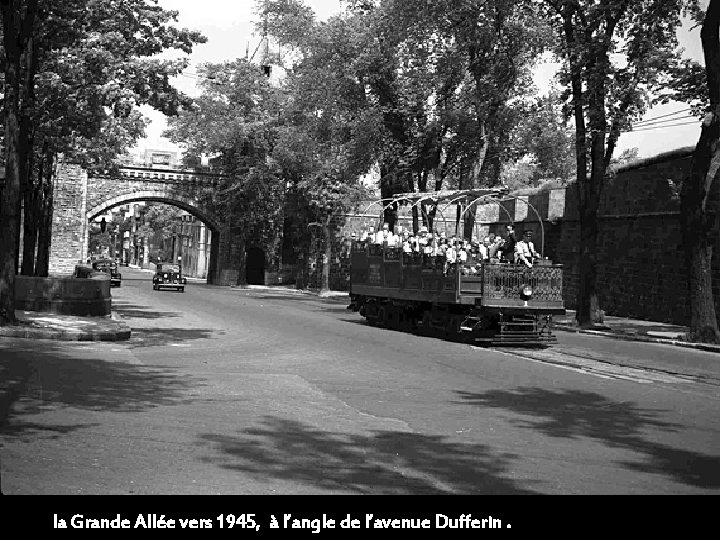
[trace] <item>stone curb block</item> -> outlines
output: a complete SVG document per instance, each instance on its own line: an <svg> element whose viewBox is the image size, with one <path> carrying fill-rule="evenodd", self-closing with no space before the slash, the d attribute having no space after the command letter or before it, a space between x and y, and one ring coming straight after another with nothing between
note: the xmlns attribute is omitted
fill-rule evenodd
<svg viewBox="0 0 720 540"><path fill-rule="evenodd" d="M567 325L556 324L552 327L557 330L593 335L604 336L627 341L633 341L663 344L712 352L720 354L720 346L716 345L681 341L669 339L655 338L647 336L622 334L605 331L589 330L579 329L575 327Z"/></svg>
<svg viewBox="0 0 720 540"><path fill-rule="evenodd" d="M28 328L2 328L0 331L0 336L7 337L56 340L69 341L121 341L130 339L131 329L124 330L112 331L84 332L64 331L48 329Z"/></svg>
<svg viewBox="0 0 720 540"><path fill-rule="evenodd" d="M117 322L115 330L97 330L93 331L71 330L60 330L49 328L27 327L20 326L10 327L0 327L0 336L17 338L40 339L44 339L66 341L124 341L130 339L131 335L131 329L125 324L121 322L122 318L114 312L111 312L109 319Z"/></svg>

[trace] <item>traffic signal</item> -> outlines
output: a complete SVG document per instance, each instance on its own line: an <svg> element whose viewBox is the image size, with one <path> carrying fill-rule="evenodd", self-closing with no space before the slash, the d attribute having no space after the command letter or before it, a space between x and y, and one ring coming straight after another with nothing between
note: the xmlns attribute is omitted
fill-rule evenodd
<svg viewBox="0 0 720 540"><path fill-rule="evenodd" d="M105 217L104 216L101 220L100 224L101 232L105 233L107 225Z"/></svg>

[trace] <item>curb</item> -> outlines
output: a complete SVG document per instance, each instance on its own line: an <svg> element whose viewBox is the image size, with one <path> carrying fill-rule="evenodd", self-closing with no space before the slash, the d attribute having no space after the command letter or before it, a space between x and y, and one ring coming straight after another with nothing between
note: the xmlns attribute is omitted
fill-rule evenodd
<svg viewBox="0 0 720 540"><path fill-rule="evenodd" d="M570 325L554 324L553 329L562 331L580 333L590 335L602 336L627 341L632 341L663 344L712 352L720 354L720 345L716 345L682 341L664 338L656 338L640 335L633 335L617 333L610 331L593 330L579 329Z"/></svg>
<svg viewBox="0 0 720 540"><path fill-rule="evenodd" d="M4 327L0 329L0 336L4 337L54 340L67 341L123 341L129 339L131 332L129 328L125 330L88 332L80 331L69 331L49 329L44 329L28 327Z"/></svg>
<svg viewBox="0 0 720 540"><path fill-rule="evenodd" d="M121 318L111 311L110 319L115 321L116 330L98 330L92 331L76 330L72 329L68 330L63 330L20 325L14 326L0 327L0 337L4 337L34 339L43 339L63 341L124 341L130 339L131 334L131 330L128 326L121 322Z"/></svg>

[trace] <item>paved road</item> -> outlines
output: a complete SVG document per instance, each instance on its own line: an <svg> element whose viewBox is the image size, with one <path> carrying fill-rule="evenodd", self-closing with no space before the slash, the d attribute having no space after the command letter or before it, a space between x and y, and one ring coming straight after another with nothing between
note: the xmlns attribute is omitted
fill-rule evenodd
<svg viewBox="0 0 720 540"><path fill-rule="evenodd" d="M716 354L560 332L558 347L542 351L485 349L369 327L339 300L253 290L233 290L192 283L184 293L152 291L150 274L124 269L122 288L113 290L113 308L132 328L132 338L126 343L79 343L0 340L2 444L2 488L5 493L66 494L583 494L720 493L720 379Z"/></svg>

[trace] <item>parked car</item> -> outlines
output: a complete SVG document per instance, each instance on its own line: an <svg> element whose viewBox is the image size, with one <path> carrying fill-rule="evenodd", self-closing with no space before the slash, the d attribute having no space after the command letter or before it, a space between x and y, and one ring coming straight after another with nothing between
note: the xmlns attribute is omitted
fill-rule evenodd
<svg viewBox="0 0 720 540"><path fill-rule="evenodd" d="M174 289L183 292L186 284L186 279L182 275L181 269L178 264L166 263L158 263L156 266L156 271L153 280L153 290L170 289Z"/></svg>
<svg viewBox="0 0 720 540"><path fill-rule="evenodd" d="M92 262L92 266L93 270L106 273L110 276L111 287L120 287L122 278L121 274L118 270L118 266L115 260L107 259L99 259Z"/></svg>

